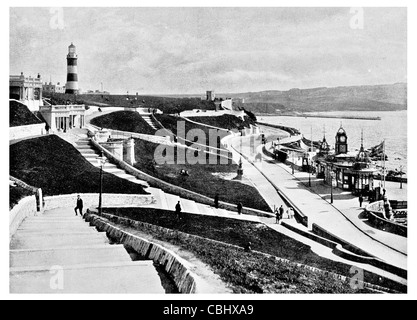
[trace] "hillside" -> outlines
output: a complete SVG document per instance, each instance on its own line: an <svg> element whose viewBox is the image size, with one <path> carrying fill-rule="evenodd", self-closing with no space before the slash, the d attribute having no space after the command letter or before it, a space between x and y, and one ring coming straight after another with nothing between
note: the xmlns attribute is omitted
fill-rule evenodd
<svg viewBox="0 0 417 320"><path fill-rule="evenodd" d="M19 102L15 101L9 101L9 126L11 127L27 125L36 124L42 123L42 121L33 114L27 107L27 106Z"/></svg>
<svg viewBox="0 0 417 320"><path fill-rule="evenodd" d="M151 135L154 135L156 131L143 119L139 113L130 111L119 111L93 118L91 121L92 124L102 128L107 128L129 132L134 132Z"/></svg>
<svg viewBox="0 0 417 320"><path fill-rule="evenodd" d="M99 193L99 183L100 169L93 166L69 143L54 135L48 135L40 138L25 140L17 143L10 146L10 175L11 175L35 187L41 187L45 196L76 193ZM103 173L103 193L147 194L142 186L107 173Z"/></svg>
<svg viewBox="0 0 417 320"><path fill-rule="evenodd" d="M251 111L261 113L279 113L279 111L289 112L293 111L298 112L323 111L394 111L407 109L407 84L403 83L399 83L391 85L359 86L329 88L297 89L293 89L286 91L272 91L252 92L237 94L227 94L233 98L245 98L245 103L240 105Z"/></svg>
<svg viewBox="0 0 417 320"><path fill-rule="evenodd" d="M198 109L215 110L215 106L213 102L201 100L200 98L182 98L162 97L148 96L99 94L79 94L75 95L71 94L52 93L45 93L44 96L51 99L52 104L64 104L68 102L83 104L90 106L107 107L107 106L116 107L134 108L138 107L149 108L157 108L161 110L165 113L177 113L187 110Z"/></svg>

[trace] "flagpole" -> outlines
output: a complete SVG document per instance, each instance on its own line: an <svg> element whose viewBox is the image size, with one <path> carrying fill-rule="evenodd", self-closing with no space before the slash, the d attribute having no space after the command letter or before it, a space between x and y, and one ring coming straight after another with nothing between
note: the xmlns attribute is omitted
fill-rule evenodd
<svg viewBox="0 0 417 320"><path fill-rule="evenodd" d="M386 180L386 162L385 158L386 160L385 151L385 140L384 138L383 151L383 187L385 190Z"/></svg>

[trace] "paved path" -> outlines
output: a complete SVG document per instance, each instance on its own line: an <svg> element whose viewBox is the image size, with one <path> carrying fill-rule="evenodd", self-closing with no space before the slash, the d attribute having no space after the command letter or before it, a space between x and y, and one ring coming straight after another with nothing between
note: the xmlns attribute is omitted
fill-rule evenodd
<svg viewBox="0 0 417 320"><path fill-rule="evenodd" d="M99 233L79 216L75 216L73 208L66 208L47 211L41 216L30 217L22 223L10 242L10 293L152 293L161 294L165 293L152 261L132 261L129 255L122 245L110 245L105 233Z"/></svg>
<svg viewBox="0 0 417 320"><path fill-rule="evenodd" d="M374 240L356 227L335 208L313 191L308 189L301 181L295 178L288 172L273 161L264 156L265 161L259 162L254 164L256 167L271 179L274 183L304 214L308 216L309 220L309 226L315 223L332 233L354 245L388 263L407 270L407 256L392 249ZM241 139L243 146L250 146L250 137L238 137L233 140ZM256 179L255 175L261 175L261 173L251 170L244 173L251 179ZM248 149L242 148L243 153Z"/></svg>

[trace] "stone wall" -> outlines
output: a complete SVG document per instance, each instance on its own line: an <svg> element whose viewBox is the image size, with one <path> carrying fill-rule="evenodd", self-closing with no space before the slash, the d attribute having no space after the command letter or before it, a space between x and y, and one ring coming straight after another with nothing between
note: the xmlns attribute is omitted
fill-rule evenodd
<svg viewBox="0 0 417 320"><path fill-rule="evenodd" d="M156 202L155 198L151 195L118 194L112 194L104 193L102 196L102 207L137 207L154 204ZM76 207L77 194L67 194L69 195L49 196L44 198L44 209L48 210L65 207ZM95 193L90 193L86 194L80 194L84 204L84 208L97 207L99 200L99 194Z"/></svg>
<svg viewBox="0 0 417 320"><path fill-rule="evenodd" d="M28 217L37 215L37 209L36 198L33 194L33 196L26 197L19 201L19 203L15 206L12 209L9 213L9 239L13 236L24 219Z"/></svg>
<svg viewBox="0 0 417 320"><path fill-rule="evenodd" d="M45 134L45 126L44 122L39 124L35 124L22 126L12 127L9 128L9 140L13 140L26 138Z"/></svg>
<svg viewBox="0 0 417 320"><path fill-rule="evenodd" d="M170 236L174 236L184 241L196 241L201 240L213 244L228 247L233 250L244 250L244 248L234 245L194 235L188 234L175 230L169 229L139 221L135 221L125 218L105 213L100 214L104 218L103 222L111 221L112 223L137 229L150 234L157 233L161 233ZM287 259L281 258L257 251L252 251L258 254L265 256L265 259L273 258L283 263L287 264L289 269L295 267L304 268L323 275L346 282L350 281L350 278L334 273L299 263L293 262ZM397 292L368 283L360 281L358 282L364 285L364 287L373 290L393 293L397 293ZM100 218L95 211L88 216L95 217L95 221L99 221L100 221ZM195 293L199 293L199 287L197 281ZM141 249L141 253L147 250ZM96 222L93 223L96 225Z"/></svg>
<svg viewBox="0 0 417 320"><path fill-rule="evenodd" d="M383 201L379 201L368 204L365 208L365 211L367 215L369 223L374 227L380 230L382 230L399 235L404 237L408 237L408 227L404 225L399 224L395 222L387 220L383 218Z"/></svg>
<svg viewBox="0 0 417 320"><path fill-rule="evenodd" d="M340 252L344 252L344 254L349 254L349 259L353 260L352 257L352 252L356 258L355 261L372 265L386 271L390 272L399 276L407 280L408 271L389 264L385 262L350 244L341 239L315 224L313 224L313 233L330 240L335 242L341 245L343 249L335 252L337 254L343 257Z"/></svg>

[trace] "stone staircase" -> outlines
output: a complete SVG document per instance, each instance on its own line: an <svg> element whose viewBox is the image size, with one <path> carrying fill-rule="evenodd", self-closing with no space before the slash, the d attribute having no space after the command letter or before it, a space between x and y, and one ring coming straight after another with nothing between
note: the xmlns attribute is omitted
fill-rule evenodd
<svg viewBox="0 0 417 320"><path fill-rule="evenodd" d="M89 139L85 138L86 139L79 139L76 143L76 147L81 154L95 167L100 167L100 163L99 159L100 155L92 145L90 144ZM112 174L116 176L130 181L141 185L145 187L149 187L149 184L145 181L138 179L134 176L129 174L125 171L123 169L119 169L116 165L106 162L103 167L103 171Z"/></svg>
<svg viewBox="0 0 417 320"><path fill-rule="evenodd" d="M44 215L27 218L20 226L10 242L10 293L17 293L129 293L165 293L152 261L132 261L128 253L122 245L111 245L105 233L99 233L79 216L76 216L71 207L46 211Z"/></svg>
<svg viewBox="0 0 417 320"><path fill-rule="evenodd" d="M149 114L141 114L142 118L155 130L158 130L159 128L155 122L154 121L151 115Z"/></svg>
<svg viewBox="0 0 417 320"><path fill-rule="evenodd" d="M148 182L138 179L134 176L119 168L116 165L106 162L103 168L103 171L114 175L120 178L128 180L132 182L137 183L145 187L147 192L151 193L156 200L156 204L151 205L151 207L167 210L171 210L174 211L179 200L183 211L187 213L198 214L222 217L234 218L242 220L256 221L260 221L258 217L249 215L238 215L237 212L228 211L223 209L217 209L208 205L197 203L191 200L185 199L175 195L167 193L157 188L153 188L149 186ZM93 165L100 168L99 159L99 154L90 143L89 139L85 138L81 138L76 143L76 147L81 154Z"/></svg>

